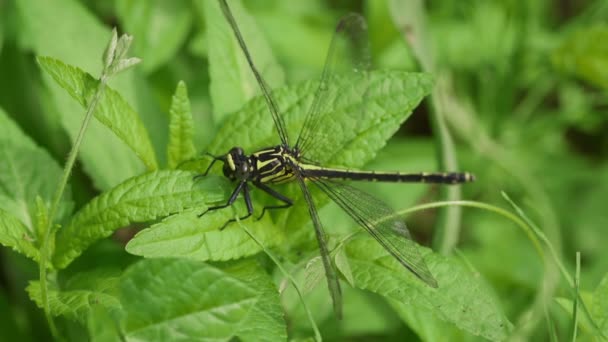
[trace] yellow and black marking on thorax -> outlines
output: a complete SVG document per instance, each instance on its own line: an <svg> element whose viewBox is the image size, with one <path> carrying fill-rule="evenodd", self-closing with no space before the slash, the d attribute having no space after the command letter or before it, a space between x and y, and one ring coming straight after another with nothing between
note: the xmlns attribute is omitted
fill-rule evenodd
<svg viewBox="0 0 608 342"><path fill-rule="evenodd" d="M229 178L235 180L235 179L260 183L275 184L287 182L294 180L295 176L292 165L297 165L297 161L288 150L281 146L275 146L260 150L248 156L244 154L243 150L239 148L233 148L224 158L224 174Z"/></svg>
<svg viewBox="0 0 608 342"><path fill-rule="evenodd" d="M253 180L263 183L279 184L291 181L295 179L295 175L292 166L297 164L297 162L293 156L281 146L270 147L253 153L250 158L255 171L252 176ZM295 161L289 164L288 160Z"/></svg>

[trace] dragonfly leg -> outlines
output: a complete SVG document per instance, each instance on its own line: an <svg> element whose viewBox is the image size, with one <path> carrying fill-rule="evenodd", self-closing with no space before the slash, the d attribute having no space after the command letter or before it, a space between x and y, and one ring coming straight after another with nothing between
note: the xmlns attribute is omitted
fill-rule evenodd
<svg viewBox="0 0 608 342"><path fill-rule="evenodd" d="M194 182L195 181L200 178L206 176L214 164L218 161L222 161L224 160L224 156L217 157L209 153L205 153L203 154L212 158L214 158L213 159L211 163L204 172L193 177Z"/></svg>
<svg viewBox="0 0 608 342"><path fill-rule="evenodd" d="M241 217L239 217L239 220L244 220L250 217L253 213L253 206L250 195L249 190L249 188L246 182L242 182L241 184L243 184L242 189L244 198L247 208L247 214ZM221 231L227 227L229 223L236 222L236 218L235 220L234 218L229 220L219 229Z"/></svg>
<svg viewBox="0 0 608 342"><path fill-rule="evenodd" d="M258 182L254 182L255 186L264 191L273 197L285 203L284 204L278 205L268 206L264 206L261 214L257 218L258 220L262 218L267 210L276 209L287 208L293 205L293 200L280 193L266 185L262 183Z"/></svg>
<svg viewBox="0 0 608 342"><path fill-rule="evenodd" d="M231 195L229 199L225 204L221 205L219 205L207 208L204 212L198 215L199 218L206 214L207 212L225 208L232 205L236 200L240 192L243 191L244 187L246 187L246 182L242 181L244 182L239 183Z"/></svg>

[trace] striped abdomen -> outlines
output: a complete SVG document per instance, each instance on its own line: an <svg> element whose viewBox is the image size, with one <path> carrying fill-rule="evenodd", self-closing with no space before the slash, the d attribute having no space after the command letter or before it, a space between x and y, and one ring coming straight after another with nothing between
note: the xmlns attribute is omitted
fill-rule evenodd
<svg viewBox="0 0 608 342"><path fill-rule="evenodd" d="M467 173L448 172L428 173L424 172L418 173L380 172L328 168L324 168L308 165L301 165L302 173L304 177L314 178L362 181L395 182L430 183L455 184L474 181L474 175Z"/></svg>

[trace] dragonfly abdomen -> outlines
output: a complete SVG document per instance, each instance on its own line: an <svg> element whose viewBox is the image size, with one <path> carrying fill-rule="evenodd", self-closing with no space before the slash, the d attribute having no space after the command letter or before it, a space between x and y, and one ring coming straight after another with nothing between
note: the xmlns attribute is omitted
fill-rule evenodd
<svg viewBox="0 0 608 342"><path fill-rule="evenodd" d="M429 183L444 184L456 184L474 181L474 177L468 173L447 172L429 173L423 172L417 173L382 172L339 169L314 167L309 168L305 165L302 169L304 177L314 178L362 181L395 182Z"/></svg>

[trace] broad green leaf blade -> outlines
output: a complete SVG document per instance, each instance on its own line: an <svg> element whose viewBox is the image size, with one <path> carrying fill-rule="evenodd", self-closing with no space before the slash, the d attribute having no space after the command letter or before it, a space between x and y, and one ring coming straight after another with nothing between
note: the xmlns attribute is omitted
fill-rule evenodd
<svg viewBox="0 0 608 342"><path fill-rule="evenodd" d="M168 164L169 168L174 169L181 162L194 158L196 153L193 140L194 132L194 125L192 117L191 108L186 85L183 81L180 81L173 96L170 109L169 143L168 146Z"/></svg>
<svg viewBox="0 0 608 342"><path fill-rule="evenodd" d="M0 245L8 247L36 261L39 261L39 250L34 244L35 239L31 230L30 230L19 220L4 210L0 209Z"/></svg>
<svg viewBox="0 0 608 342"><path fill-rule="evenodd" d="M573 74L587 81L608 90L608 46L605 44L597 44L597 42L604 42L608 40L608 25L603 24L586 28L575 33L568 37L552 55L552 61L555 66L565 72Z"/></svg>
<svg viewBox="0 0 608 342"><path fill-rule="evenodd" d="M24 53L32 53L39 56L52 56L68 64L73 65L93 75L98 75L102 67L101 58L106 44L111 37L110 30L80 2L75 0L54 0L42 1L16 0L15 5L15 17L19 18L19 28L16 32L18 41ZM106 190L129 178L145 171L144 166L135 154L109 128L92 119L78 155L85 171L93 180L95 186L101 190ZM147 127L150 131L157 151L166 146L166 122L160 111L150 99L148 86L136 72L128 71L111 80L112 86L132 104L136 105L137 112L142 115ZM43 123L48 126L59 122L73 141L76 137L81 126L84 111L79 103L75 101L46 73L42 73L43 87L41 91Z"/></svg>
<svg viewBox="0 0 608 342"><path fill-rule="evenodd" d="M146 129L138 115L122 96L107 86L103 95L97 106L95 117L103 124L109 128L126 144L132 149L149 170L154 170L158 167L154 151ZM85 109L89 105L98 86L98 82L91 75L76 67L67 65L60 61L49 57L39 57L38 62L43 69Z"/></svg>
<svg viewBox="0 0 608 342"><path fill-rule="evenodd" d="M220 231L221 227L230 219L237 215L231 207L226 209L208 213L199 218L198 215L205 210L192 210L172 216L153 226L138 233L126 246L126 250L130 253L148 258L157 257L183 257L203 261L222 261L236 259L255 254L261 251L261 247L250 238L242 227L237 223L232 223ZM271 222L270 215L266 215L259 221L252 217L239 223L245 226L268 248L281 244L284 240L283 231ZM238 211L242 216L245 210L241 207Z"/></svg>
<svg viewBox="0 0 608 342"><path fill-rule="evenodd" d="M207 34L210 75L211 81L210 90L216 122L222 122L226 115L238 110L252 98L260 93L259 86L219 6L217 1L203 1L197 2L200 11L204 12L204 18L207 25ZM255 65L272 89L282 85L284 76L281 68L276 61L262 33L258 28L254 20L245 10L239 1L230 1L229 4L253 58Z"/></svg>
<svg viewBox="0 0 608 342"><path fill-rule="evenodd" d="M52 315L57 316L64 316L69 319L76 322L85 323L91 311L100 308L110 311L118 310L122 307L117 295L117 289L119 278L115 275L111 276L102 270L102 271L85 272L76 276L73 280L66 285L67 289L64 291L60 291L55 287L48 290L49 307ZM40 307L42 307L40 289L40 283L37 281L31 281L26 289L31 299Z"/></svg>
<svg viewBox="0 0 608 342"><path fill-rule="evenodd" d="M236 340L249 341L283 341L287 339L285 324L277 290L262 268L250 261L227 264L219 268L200 262L183 259L148 259L137 263L124 273L121 283L121 298L126 314L123 326L126 341L160 340L175 341L197 340L202 341Z"/></svg>
<svg viewBox="0 0 608 342"><path fill-rule="evenodd" d="M336 77L330 80L328 87L345 89L330 99L324 107L328 111L322 115L327 120L320 126L326 136L327 145L307 157L321 163L327 163L335 166L360 167L370 161L409 116L413 110L430 91L432 87L432 78L426 74L395 71L374 71L368 74L362 74L351 77ZM256 97L240 110L222 126L210 147L211 153L225 153L234 145L242 146L247 153L257 149L278 144L279 140L263 97ZM296 136L300 129L318 86L318 82L306 81L296 85L279 88L273 94L285 120L290 136ZM373 107L366 111L355 110L361 106L369 106L369 103L375 103Z"/></svg>
<svg viewBox="0 0 608 342"><path fill-rule="evenodd" d="M64 268L94 242L110 235L117 229L135 222L147 222L182 211L187 208L205 208L205 203L222 201L225 196L223 186L228 181L214 177L208 177L195 184L193 180L195 173L182 171L157 171L132 178L104 193L92 200L75 215L69 225L59 231L57 235L54 263L57 268Z"/></svg>
<svg viewBox="0 0 608 342"><path fill-rule="evenodd" d="M0 108L0 207L21 221L29 231L28 236L34 241L40 241L36 227L36 197L40 196L48 206L61 175L62 171L58 164L46 151L35 144L29 137L25 135L15 123ZM61 200L57 217L60 222L71 210L71 195L69 188Z"/></svg>
<svg viewBox="0 0 608 342"><path fill-rule="evenodd" d="M71 0L51 0L39 3L35 3L25 0L16 0L15 5L16 12L19 16L19 29L18 36L20 43L24 49L32 49L38 54L45 53L67 61L74 64L80 59L81 67L88 70L101 70L100 60L105 46L110 37L110 29L105 28L101 22L79 2ZM54 39L58 37L68 37L72 39ZM72 20L65 20L66 16Z"/></svg>
<svg viewBox="0 0 608 342"><path fill-rule="evenodd" d="M126 0L116 2L116 10L126 31L135 37L133 48L134 54L143 60L142 66L145 72L149 73L166 63L174 56L188 35L192 22L191 2L186 0L168 1L161 0L141 1Z"/></svg>
<svg viewBox="0 0 608 342"><path fill-rule="evenodd" d="M502 340L507 337L511 324L504 315L499 304L492 295L490 291L476 275L472 274L459 263L448 258L436 254L425 248L420 249L430 270L438 281L439 287L434 289L425 285L406 270L375 241L369 237L354 239L348 242L345 248L354 279L355 287L371 291L393 300L401 305L410 306L430 312L439 319L452 323L459 328L472 334L492 340Z"/></svg>

